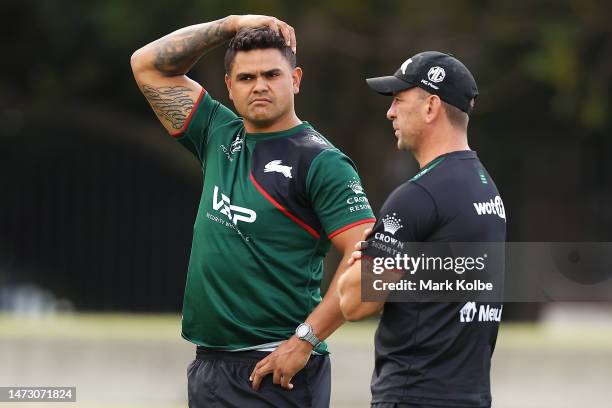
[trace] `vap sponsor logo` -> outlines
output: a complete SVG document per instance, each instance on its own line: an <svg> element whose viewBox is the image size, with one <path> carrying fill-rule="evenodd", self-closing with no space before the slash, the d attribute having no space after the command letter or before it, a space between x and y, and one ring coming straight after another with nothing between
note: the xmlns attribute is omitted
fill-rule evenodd
<svg viewBox="0 0 612 408"><path fill-rule="evenodd" d="M402 64L400 68L402 72L403 75L405 75L407 67L411 62L412 64L412 59L410 58L403 63Z"/></svg>
<svg viewBox="0 0 612 408"><path fill-rule="evenodd" d="M293 167L287 166L282 164L282 160L274 160L267 163L264 167L264 172L277 172L282 174L287 178L292 178L291 172L292 168Z"/></svg>
<svg viewBox="0 0 612 408"><path fill-rule="evenodd" d="M360 182L360 181L353 177L349 183L348 182L348 187L352 189L355 194L364 194L364 190Z"/></svg>
<svg viewBox="0 0 612 408"><path fill-rule="evenodd" d="M460 322L465 323L469 323L475 320L477 314L478 318L477 322L500 322L503 310L503 305L499 307L493 307L487 303L486 305L482 304L477 308L475 302L467 302L462 308L459 312L460 318Z"/></svg>
<svg viewBox="0 0 612 408"><path fill-rule="evenodd" d="M242 222L253 223L256 219L256 214L253 210L231 204L230 198L224 194L219 192L218 186L214 186L213 203L213 209L227 216L228 219L236 226L240 220Z"/></svg>
<svg viewBox="0 0 612 408"><path fill-rule="evenodd" d="M473 203L475 210L478 215L490 215L494 214L506 221L506 217L504 205L502 200L500 196L496 196L488 202Z"/></svg>
<svg viewBox="0 0 612 408"><path fill-rule="evenodd" d="M321 137L317 135L313 134L311 135L310 136L310 140L319 144L323 145L327 145L327 142Z"/></svg>
<svg viewBox="0 0 612 408"><path fill-rule="evenodd" d="M398 214L394 213L391 217L388 213L383 219L383 222L384 232L387 232L393 235L400 229L404 227L401 223L401 219L394 217Z"/></svg>
<svg viewBox="0 0 612 408"><path fill-rule="evenodd" d="M245 138L240 136L242 135L237 135L230 145L229 149L224 145L220 145L220 148L224 153L226 157L229 161L233 161L233 155L236 153L241 151L244 139Z"/></svg>

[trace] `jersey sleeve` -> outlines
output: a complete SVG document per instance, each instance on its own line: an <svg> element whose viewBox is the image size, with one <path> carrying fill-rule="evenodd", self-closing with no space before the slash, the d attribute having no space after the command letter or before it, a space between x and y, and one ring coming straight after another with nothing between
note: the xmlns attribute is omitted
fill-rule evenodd
<svg viewBox="0 0 612 408"><path fill-rule="evenodd" d="M397 242L421 242L426 241L430 234L434 231L437 218L437 210L435 202L430 193L421 186L412 182L408 182L397 188L387 199L382 207L377 221L372 232L367 240L369 244L363 255L371 257L390 256L383 251Z"/></svg>
<svg viewBox="0 0 612 408"><path fill-rule="evenodd" d="M237 115L225 106L211 97L208 92L203 89L191 112L182 130L171 135L180 143L194 154L202 161L204 160L206 149L210 136L215 129L227 123L237 119Z"/></svg>
<svg viewBox="0 0 612 408"><path fill-rule="evenodd" d="M324 231L330 239L336 235L352 227L363 223L375 221L369 202L362 187L355 165L346 155L334 148L322 152L313 160L308 173L306 184L307 193Z"/></svg>

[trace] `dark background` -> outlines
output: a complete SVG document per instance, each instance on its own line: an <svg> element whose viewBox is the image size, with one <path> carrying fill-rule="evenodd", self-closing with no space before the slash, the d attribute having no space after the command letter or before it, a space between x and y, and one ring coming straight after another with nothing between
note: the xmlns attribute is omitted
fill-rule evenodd
<svg viewBox="0 0 612 408"><path fill-rule="evenodd" d="M384 118L390 100L367 90L364 77L391 74L409 55L432 49L453 53L469 67L479 83L480 93L470 124L469 142L493 176L505 201L509 241L612 241L612 165L607 157L612 148L610 110L612 83L612 6L606 0L502 1L330 1L290 2L269 0L251 1L168 1L129 2L117 0L66 1L8 1L2 3L0 100L0 309L58 309L174 312L180 310L192 230L202 183L197 160L167 136L133 81L129 61L132 51L178 28L234 14L272 14L295 26L298 42L298 63L304 70L302 89L296 101L299 118L307 120L356 161L375 212L390 191L417 171L416 163L408 153L397 151L390 123ZM204 57L190 75L218 99L232 108L223 81L223 46Z"/></svg>

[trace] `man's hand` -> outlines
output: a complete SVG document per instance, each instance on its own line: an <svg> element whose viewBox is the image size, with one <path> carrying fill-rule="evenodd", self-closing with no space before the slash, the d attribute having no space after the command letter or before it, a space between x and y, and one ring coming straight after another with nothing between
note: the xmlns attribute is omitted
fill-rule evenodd
<svg viewBox="0 0 612 408"><path fill-rule="evenodd" d="M268 27L282 35L286 42L286 45L292 49L295 54L297 47L295 32L294 28L285 22L274 17L261 15L234 15L229 17L229 24L233 31L236 32L244 28L249 28Z"/></svg>
<svg viewBox="0 0 612 408"><path fill-rule="evenodd" d="M373 230L369 228L363 231L362 241L357 242L354 247L355 251L351 255L347 263L351 267L355 262L357 260L361 260L362 256L362 251L367 248L367 238Z"/></svg>
<svg viewBox="0 0 612 408"><path fill-rule="evenodd" d="M290 381L296 373L306 366L311 354L312 347L308 342L301 340L293 335L290 339L284 342L273 352L257 363L250 377L253 389L258 390L263 379L268 374L273 373L273 383L281 385L285 389L290 390L294 387Z"/></svg>

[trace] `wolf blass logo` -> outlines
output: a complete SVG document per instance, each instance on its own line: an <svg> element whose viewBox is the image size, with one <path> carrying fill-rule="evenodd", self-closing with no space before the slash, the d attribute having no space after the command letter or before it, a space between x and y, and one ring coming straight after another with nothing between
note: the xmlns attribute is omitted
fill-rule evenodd
<svg viewBox="0 0 612 408"><path fill-rule="evenodd" d="M476 302L467 302L462 308L459 312L460 323L469 323L474 321L478 314L478 322L500 322L502 314L503 309L503 305L499 307L493 307L487 303L487 305L481 304L477 309Z"/></svg>
<svg viewBox="0 0 612 408"><path fill-rule="evenodd" d="M233 155L238 152L242 151L242 142L244 141L244 137L241 137L241 135L237 135L230 145L229 149L224 145L220 145L220 149L223 151L227 158L230 162L233 161Z"/></svg>
<svg viewBox="0 0 612 408"><path fill-rule="evenodd" d="M348 186L356 195L348 198L346 202L349 206L349 212L353 212L357 211L366 210L371 208L367 199L364 194L364 190L359 180L354 177L349 181Z"/></svg>

